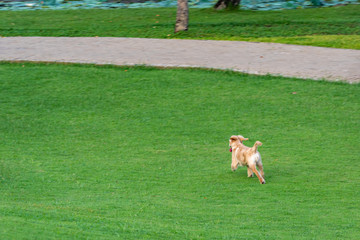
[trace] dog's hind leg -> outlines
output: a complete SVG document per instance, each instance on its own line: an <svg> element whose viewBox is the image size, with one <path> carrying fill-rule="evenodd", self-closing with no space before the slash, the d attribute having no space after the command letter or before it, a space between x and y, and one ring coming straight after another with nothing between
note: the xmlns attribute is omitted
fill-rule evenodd
<svg viewBox="0 0 360 240"><path fill-rule="evenodd" d="M247 169L247 173L248 177L253 177L253 173L251 169L248 167Z"/></svg>
<svg viewBox="0 0 360 240"><path fill-rule="evenodd" d="M258 169L259 168L261 176L264 178L264 175L263 166L261 162L258 162L257 165Z"/></svg>
<svg viewBox="0 0 360 240"><path fill-rule="evenodd" d="M250 169L255 173L259 180L261 184L265 184L265 180L259 172L257 171L256 166L255 164L251 164L253 165L249 165Z"/></svg>

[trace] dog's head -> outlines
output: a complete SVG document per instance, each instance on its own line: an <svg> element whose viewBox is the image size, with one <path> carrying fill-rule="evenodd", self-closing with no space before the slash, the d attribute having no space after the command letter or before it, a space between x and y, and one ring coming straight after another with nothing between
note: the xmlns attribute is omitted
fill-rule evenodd
<svg viewBox="0 0 360 240"><path fill-rule="evenodd" d="M242 142L248 140L248 138L246 138L241 135L234 135L230 137L229 141L229 145L232 146L232 144L238 142L239 140L241 144Z"/></svg>
<svg viewBox="0 0 360 240"><path fill-rule="evenodd" d="M232 152L232 148L234 144L238 143L242 143L244 140L248 140L248 138L245 138L241 135L234 135L230 137L229 142L230 152Z"/></svg>

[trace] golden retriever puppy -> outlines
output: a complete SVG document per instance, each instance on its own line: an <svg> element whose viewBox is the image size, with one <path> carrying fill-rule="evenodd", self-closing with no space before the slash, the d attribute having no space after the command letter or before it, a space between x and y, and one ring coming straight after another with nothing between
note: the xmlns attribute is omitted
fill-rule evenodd
<svg viewBox="0 0 360 240"><path fill-rule="evenodd" d="M246 166L247 168L248 177L252 177L254 172L259 180L261 184L265 184L264 174L262 162L260 153L258 152L257 148L263 144L257 140L254 145L254 146L250 148L246 146L241 142L248 139L240 135L235 137L235 136L231 136L229 140L230 152L232 152L232 159L231 168L233 172L240 166ZM257 166L260 170L260 174L256 168Z"/></svg>

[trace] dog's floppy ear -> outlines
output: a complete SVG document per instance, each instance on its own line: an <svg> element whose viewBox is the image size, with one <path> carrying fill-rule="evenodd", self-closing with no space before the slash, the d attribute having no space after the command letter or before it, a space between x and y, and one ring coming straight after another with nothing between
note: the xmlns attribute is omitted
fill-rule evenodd
<svg viewBox="0 0 360 240"><path fill-rule="evenodd" d="M231 136L230 139L232 141L237 141L238 139L238 137L236 136Z"/></svg>
<svg viewBox="0 0 360 240"><path fill-rule="evenodd" d="M244 138L244 137L240 135L239 134L238 139L242 142L245 140L250 140L248 138Z"/></svg>

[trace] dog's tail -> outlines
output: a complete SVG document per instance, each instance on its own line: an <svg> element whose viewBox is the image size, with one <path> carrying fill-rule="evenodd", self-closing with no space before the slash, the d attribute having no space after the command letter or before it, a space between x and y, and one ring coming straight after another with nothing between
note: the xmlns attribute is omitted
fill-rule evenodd
<svg viewBox="0 0 360 240"><path fill-rule="evenodd" d="M258 146L262 146L262 143L260 141L256 141L254 144L254 145L251 149L253 153L256 153L257 151Z"/></svg>

